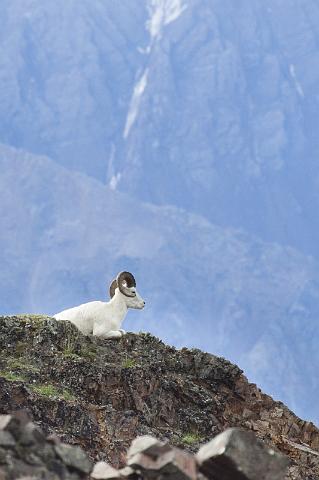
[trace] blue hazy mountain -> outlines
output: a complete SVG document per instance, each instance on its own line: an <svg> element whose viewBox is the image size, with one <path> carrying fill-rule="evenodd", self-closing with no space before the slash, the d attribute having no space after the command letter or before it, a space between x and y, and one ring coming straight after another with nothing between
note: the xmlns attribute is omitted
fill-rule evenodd
<svg viewBox="0 0 319 480"><path fill-rule="evenodd" d="M149 330L177 346L192 345L227 357L241 365L250 379L306 417L319 421L317 382L319 290L318 246L319 60L319 5L313 0L121 0L70 0L66 1L3 0L1 13L0 54L0 131L1 261L0 288L3 314L25 311L54 313L66 307L106 295L108 281L122 268L134 270L149 307L143 312L130 312L127 328Z"/></svg>

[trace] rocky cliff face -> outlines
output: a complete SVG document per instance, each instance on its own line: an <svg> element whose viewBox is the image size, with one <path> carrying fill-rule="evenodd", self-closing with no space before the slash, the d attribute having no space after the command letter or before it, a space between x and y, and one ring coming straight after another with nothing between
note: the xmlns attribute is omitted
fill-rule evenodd
<svg viewBox="0 0 319 480"><path fill-rule="evenodd" d="M298 418L281 403L262 393L255 385L249 384L239 368L224 359L195 350L171 348L149 334L128 334L119 341L105 340L83 336L70 322L58 322L50 318L26 316L0 318L0 414L22 408L26 409L46 432L55 432L65 441L82 446L94 460L106 460L116 467L123 466L127 447L137 435L151 434L174 445L193 451L227 427L239 426L255 432L257 436L289 456L292 460L287 478L292 479L308 478L313 479L319 478L319 432L313 425Z"/></svg>
<svg viewBox="0 0 319 480"><path fill-rule="evenodd" d="M307 253L318 253L318 228L309 219L316 215L318 206L317 185L318 124L317 117L319 58L317 46L319 10L316 1L286 0L284 6L280 0L226 0L124 0L120 3L84 0L80 3L70 0L67 5L61 0L49 4L34 0L24 2L4 0L3 5L3 23L0 41L1 60L0 93L0 110L3 121L0 126L0 141L15 147L21 147L34 154L45 154L69 169L83 172L132 194L137 198L160 204L173 204L204 215L213 222L243 228L266 239L292 245Z"/></svg>
<svg viewBox="0 0 319 480"><path fill-rule="evenodd" d="M116 144L114 164L120 177L119 188L132 193L137 197L160 204L171 203L202 214L215 223L243 228L265 239L292 245L307 253L318 255L318 230L308 218L316 217L318 170L316 163L318 148L318 124L315 111L318 98L319 58L317 45L319 9L316 2L297 0L241 0L176 1L156 0L150 16L157 28L150 29L149 48L145 54L144 68L137 78L132 94L124 140ZM175 3L175 15L169 15L167 5Z"/></svg>
<svg viewBox="0 0 319 480"><path fill-rule="evenodd" d="M72 0L66 4L59 0L51 4L30 0L22 4L18 1L11 2L5 0L3 4L3 26L0 42L1 60L0 93L0 110L4 120L0 127L0 140L6 144L23 148L32 153L45 154L69 169L85 172L105 183L108 169L107 160L111 155L113 141L118 137L126 115L126 107L129 102L131 89L141 56L136 47L144 44L145 30L141 26L146 9L144 2L125 0L115 6L113 2L89 1L85 0L80 3Z"/></svg>
<svg viewBox="0 0 319 480"><path fill-rule="evenodd" d="M260 480L283 480L289 462L288 458L266 445L251 432L236 428L226 430L200 449L196 456L168 444L148 435L140 436L133 441L126 457L127 465L119 470L102 460L93 465L81 447L64 444L54 435L50 435L46 438L42 431L31 421L25 411L20 411L13 414L0 415L0 480L74 480L87 479L89 473L92 480L154 480L162 477L168 480L227 480Z"/></svg>

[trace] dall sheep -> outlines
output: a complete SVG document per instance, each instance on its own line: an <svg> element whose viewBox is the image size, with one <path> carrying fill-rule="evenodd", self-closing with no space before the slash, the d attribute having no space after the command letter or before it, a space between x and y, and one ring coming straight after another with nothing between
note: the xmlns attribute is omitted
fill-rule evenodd
<svg viewBox="0 0 319 480"><path fill-rule="evenodd" d="M63 311L54 315L54 318L58 320L70 320L84 335L91 334L105 338L119 338L127 332L120 328L129 308L140 309L144 308L145 302L138 293L136 289L136 282L134 277L131 273L123 271L119 273L115 279L111 283L109 290L111 298L109 302L95 301L89 302Z"/></svg>

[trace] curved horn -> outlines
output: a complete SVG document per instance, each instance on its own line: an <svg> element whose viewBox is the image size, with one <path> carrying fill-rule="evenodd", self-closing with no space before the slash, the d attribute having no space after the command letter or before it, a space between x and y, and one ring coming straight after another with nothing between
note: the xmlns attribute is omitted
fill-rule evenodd
<svg viewBox="0 0 319 480"><path fill-rule="evenodd" d="M117 279L114 279L110 285L109 290L110 296L112 299L115 293L115 289L116 289L118 285L117 284Z"/></svg>
<svg viewBox="0 0 319 480"><path fill-rule="evenodd" d="M136 296L136 293L131 291L130 288L135 287L136 287L136 282L134 276L129 272L123 271L125 272L120 272L117 276L117 285L122 294L126 295L124 296L132 297Z"/></svg>

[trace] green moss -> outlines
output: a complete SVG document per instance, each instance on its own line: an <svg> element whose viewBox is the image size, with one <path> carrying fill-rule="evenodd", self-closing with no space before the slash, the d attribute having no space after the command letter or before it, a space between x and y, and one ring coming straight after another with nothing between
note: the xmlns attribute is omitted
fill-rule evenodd
<svg viewBox="0 0 319 480"><path fill-rule="evenodd" d="M51 384L36 385L28 382L30 381L23 374L14 372L9 369L4 370L0 370L0 376L8 381L13 382L23 382L33 391L39 394L39 395L51 398L56 398L63 399L67 401L73 401L77 398L73 396L71 392L66 389L61 390ZM22 359L8 359L7 362L11 368L20 369L24 371L23 373L28 371L35 372L39 370L32 365L25 364Z"/></svg>
<svg viewBox="0 0 319 480"><path fill-rule="evenodd" d="M28 373L38 373L39 369L33 365L27 362L26 358L12 358L1 358L2 367L2 371L0 373L0 375L10 381L22 381L26 382L27 378L26 377Z"/></svg>
<svg viewBox="0 0 319 480"><path fill-rule="evenodd" d="M84 358L86 358L90 360L95 360L97 354L97 350L96 347L92 346L86 347L85 349L84 345L81 349L80 356Z"/></svg>
<svg viewBox="0 0 319 480"><path fill-rule="evenodd" d="M181 442L187 445L193 445L199 443L202 439L202 437L200 435L192 433L186 433L188 434L184 434L181 439Z"/></svg>
<svg viewBox="0 0 319 480"><path fill-rule="evenodd" d="M44 384L42 385L30 385L30 388L35 392L42 396L48 397L51 398L56 398L63 399L69 401L75 400L75 398L69 391L65 389L61 391L53 385L51 384Z"/></svg>
<svg viewBox="0 0 319 480"><path fill-rule="evenodd" d="M126 358L128 359L125 359L122 363L122 368L132 368L136 366L137 364L136 360L134 359Z"/></svg>
<svg viewBox="0 0 319 480"><path fill-rule="evenodd" d="M25 381L25 379L22 375L18 375L12 372L8 371L0 371L0 377L2 377L9 381L13 381L11 382L17 381L21 381L19 382Z"/></svg>
<svg viewBox="0 0 319 480"><path fill-rule="evenodd" d="M15 353L17 356L21 356L26 352L28 347L27 344L21 341L17 341L15 347Z"/></svg>
<svg viewBox="0 0 319 480"><path fill-rule="evenodd" d="M41 326L47 321L50 317L44 315L34 314L19 314L19 322L27 323L31 323L32 325Z"/></svg>
<svg viewBox="0 0 319 480"><path fill-rule="evenodd" d="M59 392L56 387L50 384L46 384L42 385L37 385L31 386L31 389L35 392L43 396L54 397L58 397L59 393Z"/></svg>
<svg viewBox="0 0 319 480"><path fill-rule="evenodd" d="M61 352L64 357L74 359L84 358L87 359L92 360L96 358L96 350L93 346L89 347L85 348L87 347L82 346L80 351L77 353L72 346L69 345L64 348L62 352Z"/></svg>
<svg viewBox="0 0 319 480"><path fill-rule="evenodd" d="M81 357L76 353L74 352L72 348L68 347L67 347L62 351L62 355L65 357L75 359L77 359Z"/></svg>
<svg viewBox="0 0 319 480"><path fill-rule="evenodd" d="M7 361L7 367L11 370L21 370L25 372L37 373L40 371L39 368L31 364L25 359L20 357L21 358L8 358Z"/></svg>
<svg viewBox="0 0 319 480"><path fill-rule="evenodd" d="M75 401L76 399L76 398L72 393L65 389L62 392L62 394L60 394L60 398L62 398L67 401Z"/></svg>

